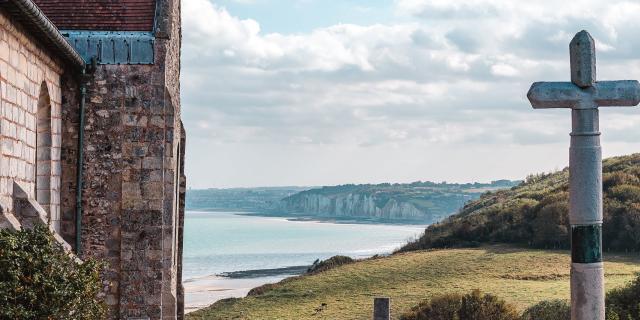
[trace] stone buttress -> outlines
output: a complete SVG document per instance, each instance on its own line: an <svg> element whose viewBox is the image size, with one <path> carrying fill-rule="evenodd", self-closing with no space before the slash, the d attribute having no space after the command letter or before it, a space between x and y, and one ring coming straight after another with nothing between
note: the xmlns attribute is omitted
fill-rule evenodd
<svg viewBox="0 0 640 320"><path fill-rule="evenodd" d="M83 82L86 86L82 178L82 216L81 257L94 257L108 262L104 285L105 299L109 307L109 319L183 319L183 291L181 283L182 235L185 178L183 172L185 135L180 119L180 2L176 0L150 0L154 6L151 30L124 31L120 30L63 30L61 31L89 64ZM63 177L62 208L62 233L71 244L75 233L77 183L78 125L80 103L75 88L69 88L63 98L63 119L68 126L63 137L63 171L69 173ZM72 17L55 17L65 22ZM63 83L63 87L76 85Z"/></svg>

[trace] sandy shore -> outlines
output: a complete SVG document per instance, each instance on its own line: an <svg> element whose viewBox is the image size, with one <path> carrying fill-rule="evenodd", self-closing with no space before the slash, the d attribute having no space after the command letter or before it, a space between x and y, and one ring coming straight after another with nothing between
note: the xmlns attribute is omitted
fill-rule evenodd
<svg viewBox="0 0 640 320"><path fill-rule="evenodd" d="M234 279L217 276L210 276L186 280L184 283L185 293L185 312L189 313L208 306L219 300L234 297L244 297L253 288L268 283L275 283L289 276L284 275L267 277Z"/></svg>

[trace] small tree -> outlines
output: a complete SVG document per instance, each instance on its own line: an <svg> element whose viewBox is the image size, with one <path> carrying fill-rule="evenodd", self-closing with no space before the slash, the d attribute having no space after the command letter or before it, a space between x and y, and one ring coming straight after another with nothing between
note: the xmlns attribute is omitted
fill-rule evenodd
<svg viewBox="0 0 640 320"><path fill-rule="evenodd" d="M103 267L102 263L90 259L80 263L63 250L61 245L54 240L52 235L45 226L38 226L32 230L14 231L0 230L0 319L69 319L74 320L103 319L106 311L104 303L98 296L101 291L100 271Z"/></svg>

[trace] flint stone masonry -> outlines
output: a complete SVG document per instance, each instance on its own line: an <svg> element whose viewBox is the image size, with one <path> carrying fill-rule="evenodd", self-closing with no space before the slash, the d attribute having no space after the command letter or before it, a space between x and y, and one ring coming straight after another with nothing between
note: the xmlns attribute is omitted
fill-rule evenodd
<svg viewBox="0 0 640 320"><path fill-rule="evenodd" d="M99 103L90 102L86 104L87 124L85 128L86 146L84 162L83 218L85 222L82 234L83 251L86 255L102 258L109 262L107 302L111 304L111 317L122 319L148 317L152 319L177 319L177 286L175 265L177 245L173 240L178 229L174 225L182 208L175 208L177 204L174 195L175 185L177 146L175 130L181 130L180 123L163 121L163 127L153 127L146 121L137 121L135 126L129 126L127 121L117 122L112 119L144 119L154 114L165 119L175 119L176 107L167 94L163 71L158 66L122 66L107 65L98 67L88 87L88 97L99 95L103 96ZM128 99L125 94L127 87L136 87L137 99ZM104 117L104 109L110 110L110 117ZM100 94L107 87L111 94L105 95Z"/></svg>
<svg viewBox="0 0 640 320"><path fill-rule="evenodd" d="M94 72L86 76L86 114L83 167L83 208L82 255L103 259L109 263L104 291L111 319L183 319L183 291L180 276L181 272L184 178L183 174L184 132L180 121L179 68L180 33L179 1L161 0L156 2L160 13L156 32L155 51L156 62L152 65L98 65ZM71 155L63 163L63 172L71 172L69 179L64 178L65 190L62 195L64 212L64 233L67 237L75 234L75 185L77 145L71 142L77 138L78 97L70 94L63 118L69 123L63 145L63 154Z"/></svg>

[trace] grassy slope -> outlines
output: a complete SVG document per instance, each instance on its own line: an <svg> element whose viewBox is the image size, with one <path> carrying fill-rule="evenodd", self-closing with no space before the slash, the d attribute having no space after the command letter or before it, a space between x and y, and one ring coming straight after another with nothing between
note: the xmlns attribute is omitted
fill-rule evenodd
<svg viewBox="0 0 640 320"><path fill-rule="evenodd" d="M489 243L516 243L538 248L569 248L569 242L568 209L569 211L568 168L554 173L530 176L523 184L510 189L484 194L480 199L467 203L461 211L439 223L429 226L421 238L405 246L402 251L436 248L459 247L469 246L472 242ZM640 153L606 159L603 164L603 185L604 207L603 248L608 251L638 251L640 247Z"/></svg>
<svg viewBox="0 0 640 320"><path fill-rule="evenodd" d="M317 275L300 277L285 281L261 296L219 302L208 308L188 315L188 319L370 319L372 301L374 296L391 296L394 316L432 295L445 292L467 292L475 287L498 295L522 309L538 301L551 298L569 298L569 257L566 251L549 251L513 248L505 246L489 246L476 249L458 249L410 252L379 259L363 261L337 268ZM607 289L617 287L631 280L636 272L640 272L640 256L610 255L606 255ZM316 316L313 311L323 303L328 305Z"/></svg>

